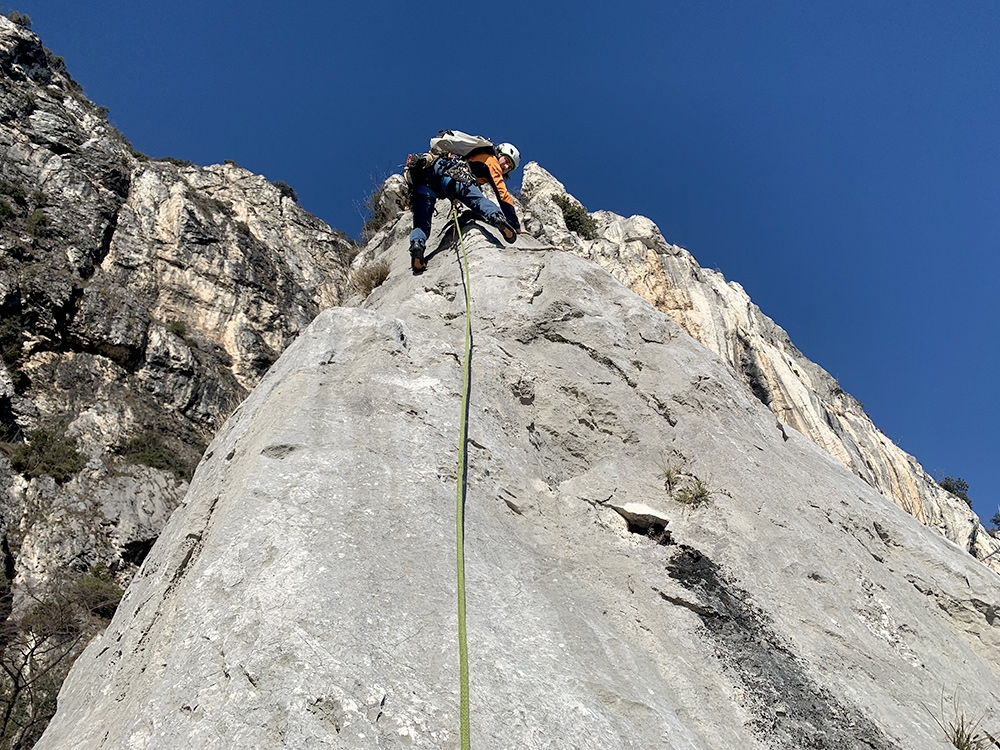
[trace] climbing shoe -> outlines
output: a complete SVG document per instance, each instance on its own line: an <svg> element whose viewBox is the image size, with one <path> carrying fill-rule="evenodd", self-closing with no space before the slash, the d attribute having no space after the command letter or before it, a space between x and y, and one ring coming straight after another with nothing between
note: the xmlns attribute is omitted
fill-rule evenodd
<svg viewBox="0 0 1000 750"><path fill-rule="evenodd" d="M417 241L412 241L409 250L411 257L411 267L413 275L418 275L422 273L426 270L427 264L424 258L425 244Z"/></svg>
<svg viewBox="0 0 1000 750"><path fill-rule="evenodd" d="M517 236L517 232L506 220L504 216L500 211L486 218L489 224L500 230L505 241L509 244L513 244L516 240Z"/></svg>

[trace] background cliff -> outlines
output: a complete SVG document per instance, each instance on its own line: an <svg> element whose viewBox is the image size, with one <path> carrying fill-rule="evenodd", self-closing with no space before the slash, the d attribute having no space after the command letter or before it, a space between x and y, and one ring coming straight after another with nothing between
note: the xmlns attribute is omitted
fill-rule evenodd
<svg viewBox="0 0 1000 750"><path fill-rule="evenodd" d="M212 436L287 345L320 310L340 302L353 243L295 204L292 191L231 164L203 168L174 160L154 160L133 151L125 138L107 123L106 112L88 101L62 64L31 32L0 16L0 440L0 537L3 551L2 614L7 621L0 649L21 641L41 604L79 602L81 586L100 589L88 613L113 611L115 586L125 586L183 495L195 466ZM89 634L96 625L87 617L67 628Z"/></svg>

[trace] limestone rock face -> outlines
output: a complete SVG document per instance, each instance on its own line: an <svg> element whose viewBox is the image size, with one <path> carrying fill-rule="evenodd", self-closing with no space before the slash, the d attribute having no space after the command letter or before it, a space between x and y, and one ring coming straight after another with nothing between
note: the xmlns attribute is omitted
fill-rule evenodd
<svg viewBox="0 0 1000 750"><path fill-rule="evenodd" d="M190 474L212 435L288 344L322 309L340 303L352 246L349 240L297 206L277 185L232 164L199 167L174 160L151 160L133 149L34 34L0 16L0 440L7 446L0 458L0 535L16 601L44 595L53 581L104 563L125 583L186 490ZM74 449L83 459L63 474L42 463L40 430Z"/></svg>
<svg viewBox="0 0 1000 750"><path fill-rule="evenodd" d="M114 621L78 663L40 748L457 747L454 526L463 288L447 218L440 215L425 276L408 272L402 179L391 178L375 209L389 223L355 259L353 242L296 206L292 191L230 163L205 167L137 154L35 35L0 16L0 560L0 652L23 656L48 637L31 617L61 583L99 585L104 570L124 584L143 565ZM740 287L701 267L646 219L597 212L597 240L580 240L551 199L565 188L535 164L524 172L525 235L510 249L487 229L465 226L472 262L476 338L471 417L467 538L475 745L493 748L947 748L929 705L982 714L998 696L997 575L974 562L998 548L970 514L872 426L864 411L752 304ZM373 293L357 279L384 260L393 269ZM943 535L931 534L883 494ZM190 486L191 470L214 437Z"/></svg>
<svg viewBox="0 0 1000 750"><path fill-rule="evenodd" d="M686 332L724 359L758 399L772 411L782 423L801 432L868 483L920 520L983 559L1000 549L996 541L989 536L967 504L942 489L913 458L897 446L874 425L861 404L842 389L833 377L798 351L784 330L761 312L738 283L726 281L721 273L700 267L689 251L666 242L657 226L643 216L622 217L603 210L593 214L598 226L598 238L590 242L567 230L560 210L552 200L552 195L568 195L563 185L533 161L525 166L521 197L535 219L528 225L535 236L555 246L596 262L683 327ZM986 563L1000 571L1000 558L993 556Z"/></svg>
<svg viewBox="0 0 1000 750"><path fill-rule="evenodd" d="M972 715L994 710L1000 690L1000 578L951 541L922 525L799 432L783 427L728 363L596 264L523 238L507 247L487 228L468 225L474 339L465 524L474 748L680 749L949 748L933 713L957 694ZM39 750L106 748L458 748L458 676L455 605L456 449L461 415L461 363L465 326L461 270L443 216L432 239L429 270L417 278L408 271L406 216L380 234L357 261L388 260L392 273L359 308L328 309L289 347L210 445L189 490L131 585L111 625L76 662Z"/></svg>

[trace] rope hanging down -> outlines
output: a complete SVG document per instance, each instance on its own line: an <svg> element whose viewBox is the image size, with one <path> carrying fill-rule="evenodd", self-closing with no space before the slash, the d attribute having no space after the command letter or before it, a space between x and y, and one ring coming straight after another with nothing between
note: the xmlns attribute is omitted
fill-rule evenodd
<svg viewBox="0 0 1000 750"><path fill-rule="evenodd" d="M456 521L458 625L460 680L460 730L462 750L471 750L471 739L469 709L469 676L466 619L464 554L464 509L466 493L468 425L469 417L469 397L471 381L471 361L472 337L470 282L467 252L458 219L457 209L453 206L452 213L462 253L463 279L466 310L466 322L460 430L458 451Z"/></svg>

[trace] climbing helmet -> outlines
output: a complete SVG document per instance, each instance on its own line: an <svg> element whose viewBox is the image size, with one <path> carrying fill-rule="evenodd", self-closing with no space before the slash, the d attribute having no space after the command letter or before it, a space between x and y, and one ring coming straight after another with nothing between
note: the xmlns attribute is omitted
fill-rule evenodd
<svg viewBox="0 0 1000 750"><path fill-rule="evenodd" d="M511 161L513 165L512 170L518 168L520 161L520 154L517 148L513 144L506 142L496 145L496 149L498 156L507 156Z"/></svg>

